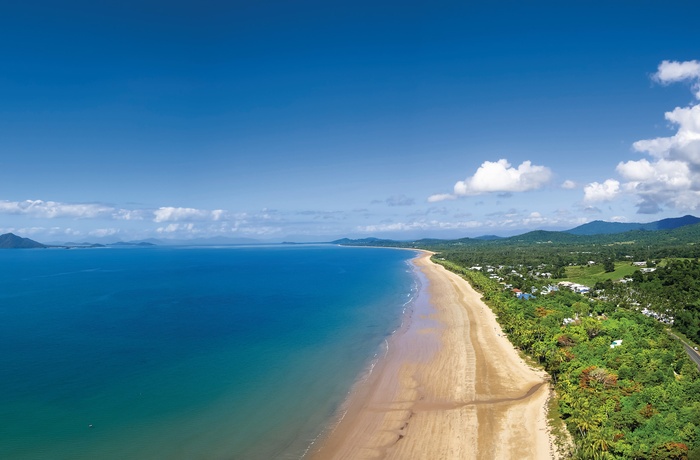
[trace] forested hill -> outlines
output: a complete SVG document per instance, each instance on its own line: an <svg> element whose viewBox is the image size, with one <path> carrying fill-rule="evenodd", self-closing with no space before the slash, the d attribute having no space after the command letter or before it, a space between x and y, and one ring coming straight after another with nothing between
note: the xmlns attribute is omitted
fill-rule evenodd
<svg viewBox="0 0 700 460"><path fill-rule="evenodd" d="M567 232L545 231L539 230L511 237L490 240L474 238L464 238L452 240L424 239L409 241L402 241L374 238L368 238L356 240L346 239L332 241L336 244L359 246L408 247L436 250L445 250L469 247L497 250L516 247L525 250L531 246L559 248L564 247L571 251L594 247L601 249L606 248L610 251L618 252L624 247L625 252L645 251L645 256L665 257L672 252L677 256L700 257L700 235L700 223L680 227L670 230L634 230L621 233L590 235L577 235Z"/></svg>
<svg viewBox="0 0 700 460"><path fill-rule="evenodd" d="M648 223L628 223L597 221L590 222L566 231L568 233L579 235L586 235L609 234L622 233L635 230L655 231L660 230L669 230L689 225L700 223L700 218L690 215L677 218L670 218Z"/></svg>
<svg viewBox="0 0 700 460"><path fill-rule="evenodd" d="M0 235L0 248L5 249L15 249L22 248L20 249L31 248L46 248L47 246L35 241L28 238L23 238L18 236L11 233Z"/></svg>

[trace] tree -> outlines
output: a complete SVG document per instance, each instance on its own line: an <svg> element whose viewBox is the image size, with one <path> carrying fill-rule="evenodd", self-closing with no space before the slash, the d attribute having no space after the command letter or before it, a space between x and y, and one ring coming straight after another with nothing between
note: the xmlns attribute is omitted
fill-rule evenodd
<svg viewBox="0 0 700 460"><path fill-rule="evenodd" d="M603 264L605 272L608 273L614 272L615 270L615 265L613 260L611 259L606 259Z"/></svg>

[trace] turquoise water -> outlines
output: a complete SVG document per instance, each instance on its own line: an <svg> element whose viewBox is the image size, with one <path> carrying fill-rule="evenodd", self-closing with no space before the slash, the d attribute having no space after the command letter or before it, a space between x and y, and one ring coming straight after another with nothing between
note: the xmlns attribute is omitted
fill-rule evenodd
<svg viewBox="0 0 700 460"><path fill-rule="evenodd" d="M379 351L388 335L399 326L402 310L416 292L416 278L407 262L414 254L408 251L320 246L263 246L259 247L8 250L0 252L0 458L6 459L249 459L300 458L341 404L355 379Z"/></svg>

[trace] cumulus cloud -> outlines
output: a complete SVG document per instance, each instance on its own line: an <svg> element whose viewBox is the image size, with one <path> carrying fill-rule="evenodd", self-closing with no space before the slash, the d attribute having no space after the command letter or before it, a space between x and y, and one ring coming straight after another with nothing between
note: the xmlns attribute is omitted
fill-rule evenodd
<svg viewBox="0 0 700 460"><path fill-rule="evenodd" d="M652 157L661 159L664 158L684 160L696 164L700 164L700 105L695 105L690 107L677 107L673 111L665 113L665 117L672 125L677 127L676 133L672 136L638 141L633 144L633 148L637 151L650 154Z"/></svg>
<svg viewBox="0 0 700 460"><path fill-rule="evenodd" d="M153 212L154 217L153 221L158 223L167 222L185 222L208 221L216 221L221 220L224 215L225 211L221 210L214 210L212 211L192 208L178 207L161 207Z"/></svg>
<svg viewBox="0 0 700 460"><path fill-rule="evenodd" d="M620 190L620 181L609 179L602 183L594 182L584 187L584 202L591 202L610 201L616 197Z"/></svg>
<svg viewBox="0 0 700 460"><path fill-rule="evenodd" d="M573 189L577 187L577 185L574 181L570 180L566 180L561 184L561 188L566 189Z"/></svg>
<svg viewBox="0 0 700 460"><path fill-rule="evenodd" d="M616 169L623 178L629 181L625 184L627 188L637 190L643 193L644 191L663 189L676 192L681 192L692 187L692 174L689 164L682 161L678 161L661 159L652 163L645 159L640 160L624 162L619 163Z"/></svg>
<svg viewBox="0 0 700 460"><path fill-rule="evenodd" d="M653 75L653 79L663 84L668 84L688 80L693 82L693 88L696 98L700 99L700 61L694 60L681 62L664 60L658 67L657 72Z"/></svg>
<svg viewBox="0 0 700 460"><path fill-rule="evenodd" d="M551 180L552 174L551 170L544 166L534 165L529 161L525 161L515 169L506 159L501 159L495 162L485 161L474 174L463 181L459 181L454 185L453 194L441 194L433 195L428 198L428 202L435 202L462 196L471 196L494 192L504 194L516 192L522 192L539 189Z"/></svg>
<svg viewBox="0 0 700 460"><path fill-rule="evenodd" d="M678 107L664 114L674 132L671 136L640 140L632 144L633 149L649 156L646 158L618 163L616 170L623 181L615 186L615 181L607 181L603 184L593 183L584 188L584 201L605 201L613 198L619 194L627 194L637 198L638 214L654 214L662 211L663 207L669 207L681 210L696 210L700 208L700 104L692 104L686 107ZM700 98L700 61L694 60L685 62L671 61L663 61L652 78L659 83L666 84L685 81L692 83L696 98Z"/></svg>

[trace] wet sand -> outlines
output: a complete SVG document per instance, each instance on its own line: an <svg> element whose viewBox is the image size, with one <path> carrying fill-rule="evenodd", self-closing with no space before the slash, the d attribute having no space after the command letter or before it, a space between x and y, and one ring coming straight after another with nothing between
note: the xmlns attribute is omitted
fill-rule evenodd
<svg viewBox="0 0 700 460"><path fill-rule="evenodd" d="M422 252L413 262L427 280L427 297L423 291L404 327L391 338L387 355L380 360L366 381L359 384L350 396L342 419L311 456L313 460L344 459L536 459L554 458L545 409L550 390L544 372L533 369L525 363L502 333L491 310L483 302L480 295L461 277L430 261L430 253Z"/></svg>

